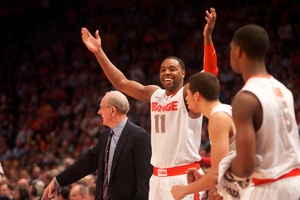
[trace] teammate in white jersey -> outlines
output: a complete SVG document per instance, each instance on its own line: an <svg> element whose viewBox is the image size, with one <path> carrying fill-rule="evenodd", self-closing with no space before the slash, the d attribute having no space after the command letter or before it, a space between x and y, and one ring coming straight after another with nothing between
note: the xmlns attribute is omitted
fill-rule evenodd
<svg viewBox="0 0 300 200"><path fill-rule="evenodd" d="M284 85L268 74L265 65L265 56L269 47L269 38L267 32L262 27L251 24L242 27L236 31L230 44L230 61L232 69L237 73L241 74L245 83L244 87L238 93L234 98L232 104L232 114L236 129L236 149L237 153L236 157L232 160L231 167L228 172L233 180L245 178L250 176L254 186L248 188L241 194L241 199L270 199L274 200L291 199L299 199L300 195L300 153L299 136L295 117L294 102L292 93Z"/></svg>
<svg viewBox="0 0 300 200"><path fill-rule="evenodd" d="M172 187L172 194L175 200L181 199L187 195L202 191L211 190L211 189L215 190L216 186L216 182L218 175L218 166L220 161L228 154L229 150L235 149L235 131L232 118L231 117L231 106L226 104L222 104L219 99L220 85L218 78L207 72L203 72L192 75L188 80L186 86L187 88L187 92L186 101L190 110L196 113L202 113L208 120L208 132L211 144L211 151L210 155L211 161L211 167L208 172L202 176L194 169L188 169L188 182L191 184L185 185L177 185Z"/></svg>
<svg viewBox="0 0 300 200"><path fill-rule="evenodd" d="M158 200L173 199L170 190L172 185L186 183L186 177L185 173L188 168L195 166L199 167L200 158L199 154L202 119L202 115L193 113L188 110L184 102L187 88L183 87L185 74L185 67L183 61L176 57L168 57L162 63L160 69L160 80L165 90L156 85L149 85L145 86L135 81L128 80L121 71L114 66L107 57L101 46L101 39L97 30L94 38L86 28L82 28L82 40L89 50L93 52L104 72L115 88L132 97L139 100L151 103L151 134L152 154L151 163L153 166L153 175L150 180L150 185L149 200ZM215 24L216 16L215 9L211 8L210 11L206 11L206 24L203 31L204 41L204 71L208 71L217 75L218 71L216 55L212 40L212 32ZM193 199L192 195L185 199Z"/></svg>

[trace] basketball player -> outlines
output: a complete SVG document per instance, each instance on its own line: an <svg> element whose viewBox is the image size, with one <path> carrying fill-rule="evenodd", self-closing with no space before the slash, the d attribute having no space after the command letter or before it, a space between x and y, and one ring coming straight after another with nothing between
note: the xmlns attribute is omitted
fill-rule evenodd
<svg viewBox="0 0 300 200"><path fill-rule="evenodd" d="M207 173L197 180L193 179L201 175L194 169L188 169L188 182L192 182L189 185L179 185L173 186L171 191L175 200L180 200L186 195L208 190L215 189L216 180L218 176L218 166L220 161L228 154L229 150L235 149L235 131L232 118L231 117L231 106L226 104L222 104L219 100L220 85L217 77L207 72L203 72L192 75L189 79L186 86L187 88L187 92L186 101L190 110L196 113L201 113L208 118L208 132L211 144L211 151L210 155L211 161L211 167Z"/></svg>
<svg viewBox="0 0 300 200"><path fill-rule="evenodd" d="M150 102L151 118L151 134L152 154L151 163L153 166L153 174L150 180L150 185L149 200L158 200L173 199L172 195L170 191L172 185L177 184L186 184L186 170L192 167L196 167L199 171L200 167L199 165L200 157L199 153L201 138L201 128L203 118L201 114L196 114L188 110L185 103L186 89L183 85L185 74L185 66L182 60L176 57L168 57L162 63L160 69L160 80L165 89L161 89L158 85L149 85L145 86L135 81L129 80L125 77L123 73L114 66L107 57L101 46L101 39L97 30L94 38L86 28L82 28L82 40L89 50L94 54L107 77L115 88L132 97L138 100L146 102ZM210 11L206 11L206 24L203 31L204 41L204 70L216 74L218 72L216 55L212 40L212 32L215 24L216 16L216 10L211 7ZM193 199L193 194L184 198L187 199Z"/></svg>
<svg viewBox="0 0 300 200"><path fill-rule="evenodd" d="M250 176L253 183L253 187L247 187L245 191L241 194L241 199L270 199L274 200L291 199L299 199L300 195L300 154L299 135L295 118L294 101L292 93L286 87L267 72L265 64L265 56L269 47L269 38L267 32L260 26L250 24L240 28L236 31L230 44L230 63L234 72L241 74L245 83L244 87L240 90L234 98L232 104L232 114L236 129L236 157L233 158L231 166L226 174L230 174L231 181L243 179Z"/></svg>

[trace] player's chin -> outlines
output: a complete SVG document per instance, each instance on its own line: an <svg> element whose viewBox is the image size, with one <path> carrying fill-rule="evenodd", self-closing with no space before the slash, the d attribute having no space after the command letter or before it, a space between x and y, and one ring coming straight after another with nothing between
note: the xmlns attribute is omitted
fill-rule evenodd
<svg viewBox="0 0 300 200"><path fill-rule="evenodd" d="M194 110L192 106L191 108L191 106L187 104L188 110L194 113Z"/></svg>
<svg viewBox="0 0 300 200"><path fill-rule="evenodd" d="M168 90L173 90L174 88L174 84L172 83L163 83L163 87Z"/></svg>
<svg viewBox="0 0 300 200"><path fill-rule="evenodd" d="M164 83L163 81L162 84L163 88L168 89L169 87L169 85Z"/></svg>

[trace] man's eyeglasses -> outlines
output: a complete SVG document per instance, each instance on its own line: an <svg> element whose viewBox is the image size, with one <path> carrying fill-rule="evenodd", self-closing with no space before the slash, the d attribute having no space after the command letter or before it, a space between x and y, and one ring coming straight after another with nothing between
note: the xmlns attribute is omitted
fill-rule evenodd
<svg viewBox="0 0 300 200"><path fill-rule="evenodd" d="M104 110L111 107L113 106L102 106L104 107L101 106L100 105L99 110Z"/></svg>

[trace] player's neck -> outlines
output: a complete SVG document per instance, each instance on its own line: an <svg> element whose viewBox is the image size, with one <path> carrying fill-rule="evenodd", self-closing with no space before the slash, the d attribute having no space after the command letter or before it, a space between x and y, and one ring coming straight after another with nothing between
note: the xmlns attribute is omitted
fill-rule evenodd
<svg viewBox="0 0 300 200"><path fill-rule="evenodd" d="M203 110L202 113L205 117L209 119L211 115L211 113L214 107L222 103L219 101L207 102L207 101L203 104L202 109Z"/></svg>

